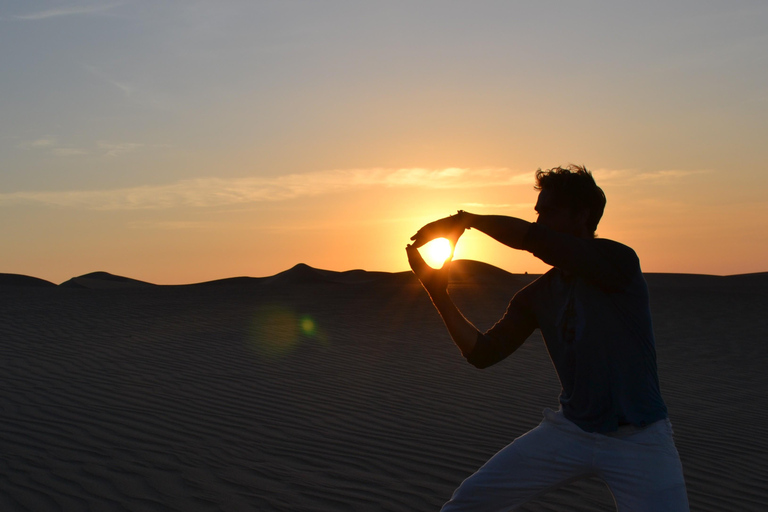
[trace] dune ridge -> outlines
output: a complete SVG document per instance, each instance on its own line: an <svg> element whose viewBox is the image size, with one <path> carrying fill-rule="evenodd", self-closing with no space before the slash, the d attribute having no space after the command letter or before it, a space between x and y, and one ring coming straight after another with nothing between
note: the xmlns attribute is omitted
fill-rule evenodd
<svg viewBox="0 0 768 512"><path fill-rule="evenodd" d="M540 338L535 334L512 358L481 372L466 364L448 338L427 297L411 273L333 272L301 265L267 278L239 277L189 285L154 285L104 273L81 275L80 286L12 286L0 275L1 422L0 427L0 510L211 510L312 511L437 510L458 484L493 453L540 421L543 407L557 407L558 382ZM764 415L768 384L764 343L768 331L766 274L727 277L647 274L653 307L662 390L667 401L687 479L692 510L764 511L768 505L767 424ZM509 274L484 264L457 261L452 292L474 323L486 329L501 315L514 292L537 276ZM524 510L613 510L611 496L599 480L587 480L552 493Z"/></svg>
<svg viewBox="0 0 768 512"><path fill-rule="evenodd" d="M395 272L373 271L358 269L343 271L335 271L316 268L304 263L299 263L290 268L272 276L262 277L239 276L181 285L160 285L103 271L97 271L71 278L57 286L91 288L109 288L153 286L214 286L262 282L274 284L285 284L321 282L354 283L390 278L394 275L411 275L410 271ZM649 285L709 287L733 284L748 287L763 287L768 285L768 272L763 272L722 276L718 275L674 273L652 273L644 273ZM491 283L501 280L509 282L522 279L526 283L537 274L514 274L489 264L474 260L457 260L452 263L451 283L459 283L465 280L475 283ZM0 273L0 286L56 286L56 284L40 278L20 274Z"/></svg>

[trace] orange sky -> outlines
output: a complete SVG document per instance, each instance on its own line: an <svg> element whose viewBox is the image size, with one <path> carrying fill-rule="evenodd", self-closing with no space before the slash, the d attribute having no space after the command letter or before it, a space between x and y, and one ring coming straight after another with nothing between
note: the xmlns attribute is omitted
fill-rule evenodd
<svg viewBox="0 0 768 512"><path fill-rule="evenodd" d="M699 2L651 2L625 7L612 3L524 5L517 2L390 2L365 6L339 2L271 5L224 0L216 3L157 3L141 1L99 5L44 2L0 14L0 66L9 71L0 78L0 206L1 272L21 273L59 282L91 271L102 270L162 284L187 283L241 275L268 276L301 262L324 269L407 270L404 246L422 223L465 209L476 213L505 214L534 220L533 171L570 163L587 165L609 200L598 234L625 243L637 250L645 271L729 274L768 271L768 168L768 97L765 52L768 6L756 1L704 6ZM546 265L470 232L460 242L456 257L480 259L514 272L542 272Z"/></svg>

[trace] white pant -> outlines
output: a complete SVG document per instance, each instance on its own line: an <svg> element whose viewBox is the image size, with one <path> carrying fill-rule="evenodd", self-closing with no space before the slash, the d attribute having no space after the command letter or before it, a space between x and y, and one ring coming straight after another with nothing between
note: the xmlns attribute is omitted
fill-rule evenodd
<svg viewBox="0 0 768 512"><path fill-rule="evenodd" d="M471 511L476 512L509 511L551 490L578 479L594 475L604 480L612 493L619 512L680 512L689 510L686 490L679 456L674 444L670 420L662 420L643 428L628 427L609 435L585 432L564 417L561 411L545 410L541 424L500 451L476 472L462 483L442 511Z"/></svg>

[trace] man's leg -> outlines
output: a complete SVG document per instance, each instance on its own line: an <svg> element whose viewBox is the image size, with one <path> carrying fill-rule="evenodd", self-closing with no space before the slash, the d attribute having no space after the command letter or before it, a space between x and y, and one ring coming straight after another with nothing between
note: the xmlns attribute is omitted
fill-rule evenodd
<svg viewBox="0 0 768 512"><path fill-rule="evenodd" d="M561 413L544 410L545 418L539 426L519 438L496 454L474 474L465 480L455 492L451 500L444 505L442 512L470 511L477 512L508 511L555 488L577 479L590 475L592 454L595 438L582 431L575 425L562 417Z"/></svg>
<svg viewBox="0 0 768 512"><path fill-rule="evenodd" d="M619 512L685 512L689 510L687 495L680 458L674 444L671 425L668 420L661 420L641 430L624 434L620 433L610 436L602 436L596 452L596 465L599 471L598 475L605 480L614 497Z"/></svg>

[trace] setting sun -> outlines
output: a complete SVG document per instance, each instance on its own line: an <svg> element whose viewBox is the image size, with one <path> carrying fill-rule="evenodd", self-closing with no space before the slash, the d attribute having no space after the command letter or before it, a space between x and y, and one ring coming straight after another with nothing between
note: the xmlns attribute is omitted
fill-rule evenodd
<svg viewBox="0 0 768 512"><path fill-rule="evenodd" d="M451 258L452 248L451 244L446 238L438 238L424 245L420 249L422 256L427 264L434 268L440 268L447 260Z"/></svg>

